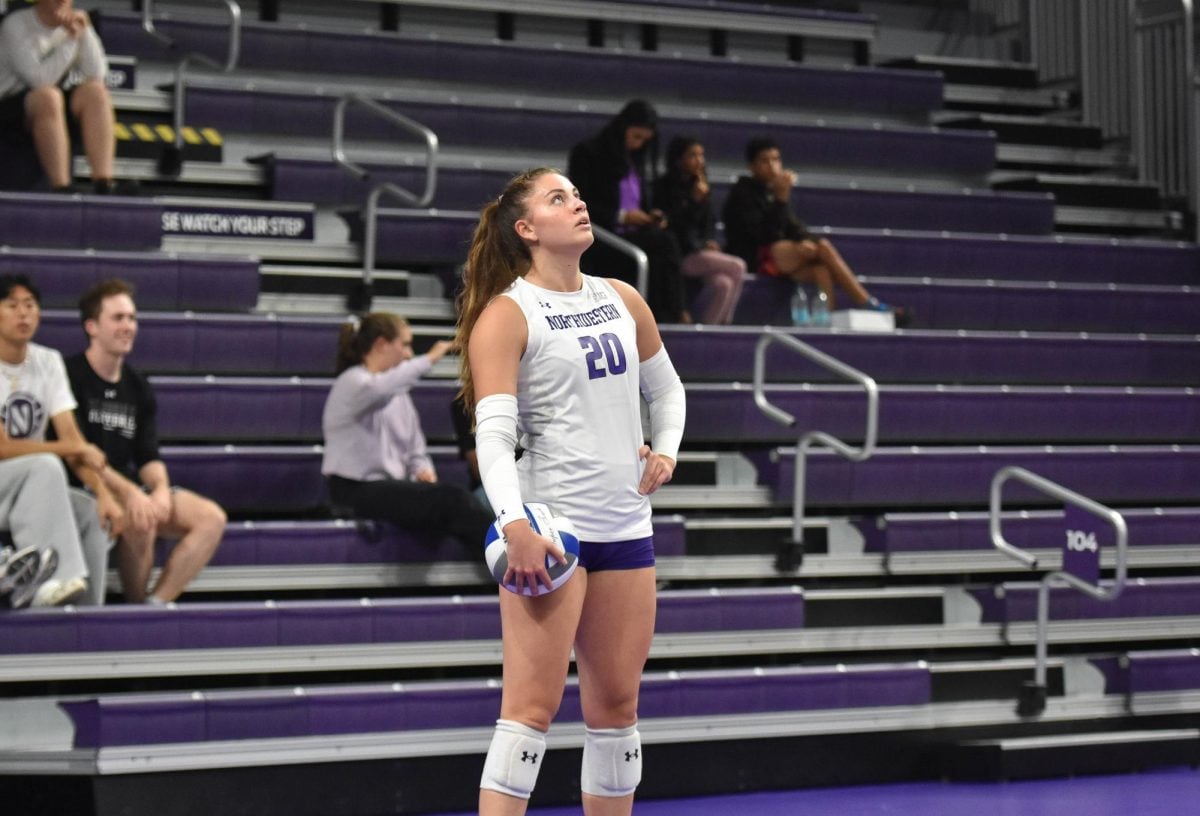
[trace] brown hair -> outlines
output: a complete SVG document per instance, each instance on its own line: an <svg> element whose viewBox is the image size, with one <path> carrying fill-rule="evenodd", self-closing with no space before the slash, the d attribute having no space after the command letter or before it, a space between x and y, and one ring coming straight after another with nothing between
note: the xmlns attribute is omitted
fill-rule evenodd
<svg viewBox="0 0 1200 816"><path fill-rule="evenodd" d="M99 282L90 287L81 297L78 303L81 323L85 323L89 320L98 320L104 299L121 295L126 295L133 299L135 292L133 285L123 279L111 278Z"/></svg>
<svg viewBox="0 0 1200 816"><path fill-rule="evenodd" d="M473 409L475 400L468 353L470 335L481 313L494 297L507 289L515 279L528 271L531 261L530 249L516 233L515 223L526 215L526 204L537 179L544 175L561 172L548 166L525 171L510 180L499 197L484 206L475 230L463 272L464 285L457 298L458 319L456 337L461 352L460 363L461 395L469 409Z"/></svg>
<svg viewBox="0 0 1200 816"><path fill-rule="evenodd" d="M343 324L339 331L336 367L336 373L340 374L347 369L361 363L365 355L379 338L392 342L399 334L401 329L409 325L405 319L393 313L387 312L374 312L364 316L360 319L356 318Z"/></svg>

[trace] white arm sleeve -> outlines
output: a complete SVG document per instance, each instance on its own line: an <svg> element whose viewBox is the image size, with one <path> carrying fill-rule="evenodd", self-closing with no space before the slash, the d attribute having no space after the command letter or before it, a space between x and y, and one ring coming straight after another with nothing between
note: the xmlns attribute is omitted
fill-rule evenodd
<svg viewBox="0 0 1200 816"><path fill-rule="evenodd" d="M514 521L525 518L515 459L517 440L517 398L508 394L494 394L480 399L475 408L476 430L476 449L481 477L490 504L495 511L501 528Z"/></svg>
<svg viewBox="0 0 1200 816"><path fill-rule="evenodd" d="M664 346L655 355L640 363L640 388L648 404L652 447L656 453L677 460L686 418L686 403L685 390Z"/></svg>

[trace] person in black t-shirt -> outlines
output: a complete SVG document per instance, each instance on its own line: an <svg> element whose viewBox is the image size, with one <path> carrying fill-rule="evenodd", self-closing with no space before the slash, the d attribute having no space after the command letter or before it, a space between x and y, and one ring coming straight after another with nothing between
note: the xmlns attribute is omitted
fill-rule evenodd
<svg viewBox="0 0 1200 816"><path fill-rule="evenodd" d="M790 198L796 176L794 172L784 168L778 144L770 138L760 137L749 140L744 151L750 175L740 177L728 194L723 210L727 252L742 258L753 273L773 277L785 277L797 282L813 284L826 295L830 308L834 308L836 289L844 290L857 308L895 312L898 326L909 318L908 310L893 308L871 296L830 240L812 233L792 209Z"/></svg>
<svg viewBox="0 0 1200 816"><path fill-rule="evenodd" d="M76 403L77 420L87 439L105 452L110 467L105 470L106 483L123 506L128 523L118 543L118 566L125 598L131 602L165 603L176 599L210 559L221 540L226 522L225 512L213 501L181 488L173 488L158 451L155 395L148 381L125 362L137 334L137 320L132 285L115 279L96 283L80 300L81 321L90 341L87 350L65 361ZM154 543L158 537L177 540L153 589L148 586L154 560Z"/></svg>

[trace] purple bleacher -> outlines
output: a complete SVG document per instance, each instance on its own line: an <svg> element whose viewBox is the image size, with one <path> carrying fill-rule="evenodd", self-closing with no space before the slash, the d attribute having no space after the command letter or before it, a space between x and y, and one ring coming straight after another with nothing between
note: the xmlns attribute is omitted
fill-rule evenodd
<svg viewBox="0 0 1200 816"><path fill-rule="evenodd" d="M1037 442L1169 442L1200 441L1200 404L1186 389L1066 388L1025 387L881 386L879 439L886 444L910 443ZM320 442L321 416L331 379L154 377L160 439L171 440L229 442ZM687 387L689 407L688 440L694 443L725 442L794 442L799 432L776 423L755 406L749 385L691 384ZM797 428L819 428L846 438L860 436L865 424L865 399L857 388L832 385L775 386L768 390L771 401L797 417ZM428 380L417 383L411 392L429 441L453 442L454 434L448 407L459 385L453 380Z"/></svg>
<svg viewBox="0 0 1200 816"><path fill-rule="evenodd" d="M1126 655L1130 691L1134 693L1192 690L1200 690L1200 650L1194 648L1156 651L1131 652Z"/></svg>
<svg viewBox="0 0 1200 816"><path fill-rule="evenodd" d="M194 315L141 313L139 317L139 342L129 361L143 371L160 373L311 374L329 375L333 371L338 328L344 321L339 318L308 317L296 318L259 315ZM77 312L45 311L37 338L38 342L71 353L83 347Z"/></svg>
<svg viewBox="0 0 1200 816"><path fill-rule="evenodd" d="M1020 237L914 234L855 233L835 230L830 235L841 253L858 274L906 277L957 278L1094 283L1124 283L1150 285L1196 285L1200 280L1200 247L1194 244L1168 241L1024 236Z"/></svg>
<svg viewBox="0 0 1200 816"><path fill-rule="evenodd" d="M979 182L994 166L995 142L991 133L898 127L863 127L782 123L754 123L661 116L659 128L665 134L692 132L702 139L711 155L740 156L747 139L767 128L798 168L833 168L890 171L903 171L911 176L929 174ZM435 131L444 145L509 148L516 144L527 150L554 150L566 155L570 145L597 132L611 117L612 113L570 110L541 110L528 105L508 107L413 101L389 105ZM228 133L287 134L297 136L323 136L328 132L336 99L333 94L245 90L196 86L189 89L186 115L190 120L203 121ZM383 122L352 109L347 114L346 130L366 139L392 139L395 134Z"/></svg>
<svg viewBox="0 0 1200 816"><path fill-rule="evenodd" d="M923 281L919 279L882 281L865 278L863 282L872 295L887 303L905 305L915 314L909 328L1052 331L1200 333L1200 288L1115 286L1077 286L1065 287L1042 283L1026 286Z"/></svg>
<svg viewBox="0 0 1200 816"><path fill-rule="evenodd" d="M251 258L227 256L182 256L178 254L56 250L0 250L0 274L29 274L41 290L43 309L75 309L82 292L96 282L113 277L123 278L135 285L137 305L143 310L249 311L256 306L259 284L259 263Z"/></svg>
<svg viewBox="0 0 1200 816"><path fill-rule="evenodd" d="M896 553L928 551L988 550L993 548L989 533L987 513L956 513L952 518L946 514L890 514L883 517L885 527L877 533L876 518L856 522L866 537L867 551ZM1130 547L1200 544L1200 508L1171 508L1153 509L1119 509L1126 521ZM1002 530L1007 541L1022 549L1061 549L1064 527L1062 511L1037 511L1024 516L1007 514L1002 519Z"/></svg>
<svg viewBox="0 0 1200 816"><path fill-rule="evenodd" d="M884 386L880 387L878 439L885 444L916 443L1080 443L1200 441L1200 403L1188 389L1096 389L967 387L961 386ZM778 386L767 389L771 402L796 417L796 426L790 429L769 418L754 404L752 386L688 384L688 441L695 444L793 442L806 430L819 429L846 439L860 439L865 429L866 401L863 391L855 386Z"/></svg>
<svg viewBox="0 0 1200 816"><path fill-rule="evenodd" d="M1012 448L886 448L877 450L870 459L854 464L824 449L809 452L807 467L807 502L810 506L839 507L881 506L910 508L938 506L987 506L992 476L1002 467L1018 465L1102 503L1183 502L1196 500L1195 484L1200 483L1200 447L1164 446L1112 447ZM795 457L793 448L749 453L757 465L759 482L770 486L778 503L792 501ZM1053 500L1020 484L1006 486L1005 500L1020 501L1023 506L1044 506Z"/></svg>
<svg viewBox="0 0 1200 816"><path fill-rule="evenodd" d="M1200 368L1200 340L1190 337L1085 336L1065 334L1039 334L1029 335L928 331L904 331L894 334L848 333L814 329L794 331L795 336L883 383L923 383L1121 385L1195 386ZM664 326L661 331L676 368L685 381L752 381L754 349L762 330L750 327ZM805 363L801 357L776 345L767 352L767 382L827 382L832 378L826 371Z"/></svg>
<svg viewBox="0 0 1200 816"><path fill-rule="evenodd" d="M810 224L837 227L855 227L1048 235L1054 230L1054 197L1049 194L1002 195L988 190L969 190L961 192L915 192L816 187L795 187L791 196L794 209ZM717 200L723 201L728 190L722 185L713 185Z"/></svg>
<svg viewBox="0 0 1200 816"><path fill-rule="evenodd" d="M0 616L0 655L69 652L109 652L354 644L377 644L499 639L501 633L497 598L494 594L440 598L196 603L147 610L133 605L71 609L33 609ZM804 626L804 595L796 586L752 589L669 590L659 593L656 631L663 634L713 631L792 630Z"/></svg>
<svg viewBox="0 0 1200 816"><path fill-rule="evenodd" d="M1200 282L1200 249L1196 245L1162 241L1027 236L1015 237L924 232L891 233L887 230L852 230L848 228L817 233L830 237L851 266L862 276L884 276L983 279L1070 283L1121 283L1184 286ZM449 264L463 262L477 213L456 211L431 213L417 210L383 212L379 227L380 253L392 260ZM362 232L355 213L346 213L353 231ZM739 323L751 320L741 308L738 317ZM774 322L778 314L771 310L772 319L760 322Z"/></svg>
<svg viewBox="0 0 1200 816"><path fill-rule="evenodd" d="M377 534L367 535L351 521L293 521L232 523L227 528L221 544L209 563L212 567L334 564L339 565L374 563L416 563L462 561L477 561L479 552L467 550L461 542L449 536L404 530L391 525L379 525ZM173 546L172 542L160 541L155 562L162 564Z"/></svg>
<svg viewBox="0 0 1200 816"><path fill-rule="evenodd" d="M1053 384L1194 386L1200 366L1200 341L1189 337L1084 336L1043 334L1028 336L911 330L894 334L846 333L807 329L796 336L885 383ZM139 343L131 361L146 373L179 374L331 374L339 319L318 317L277 318L259 315L230 316L141 314ZM749 327L663 326L662 335L684 381L748 381L753 375L753 350L762 330ZM37 340L71 354L82 347L77 313L46 311ZM768 354L768 380L772 382L829 381L830 376L775 347Z"/></svg>
<svg viewBox="0 0 1200 816"><path fill-rule="evenodd" d="M434 682L330 686L313 689L286 688L111 696L59 702L74 724L74 748L88 749L159 743L186 743L238 739L259 739L455 728L487 728L494 723L501 691L496 683L484 679ZM931 682L928 668L923 662L856 666L703 670L644 674L638 712L643 719L898 706L920 706L931 702ZM577 682L569 681L557 722L582 721Z"/></svg>
<svg viewBox="0 0 1200 816"><path fill-rule="evenodd" d="M405 530L391 525L379 524L369 536L350 521L280 521L232 523L228 526L220 546L209 563L214 567L237 566L387 564L409 563L480 562L480 550L468 547L453 537ZM681 556L685 551L683 519L673 516L654 516L653 521L654 549L657 557ZM156 558L157 563L162 564L174 543L160 540Z"/></svg>
<svg viewBox="0 0 1200 816"><path fill-rule="evenodd" d="M926 191L912 192L850 188L800 187L793 188L793 204L811 223L844 227L883 227L907 229L945 229L959 231L1047 234L1053 230L1053 197L1047 194L999 193L983 190L944 192ZM268 166L272 198L333 204L362 204L374 183L388 181L416 191L424 186L423 168L366 165L371 175L366 181L357 180L327 160L305 159L272 155L261 160ZM444 209L478 211L486 201L496 196L512 174L506 171L440 167L434 206ZM731 184L713 181L714 201L718 212Z"/></svg>
<svg viewBox="0 0 1200 816"><path fill-rule="evenodd" d="M465 261L472 236L478 221L478 212L440 212L433 216L421 210L385 210L380 213L377 225L377 258L384 262L411 264L451 265ZM362 242L364 229L359 210L341 212L349 227L351 241Z"/></svg>
<svg viewBox="0 0 1200 816"><path fill-rule="evenodd" d="M314 447L272 446L268 447L197 446L193 447L163 447L162 457L172 473L172 480L211 498L230 511L299 511L320 509L327 501L324 479L320 472L321 451ZM467 487L467 464L458 458L457 453L430 452L441 482Z"/></svg>
<svg viewBox="0 0 1200 816"><path fill-rule="evenodd" d="M784 99L804 109L848 111L918 118L942 106L942 77L937 72L865 67L852 69L806 65L783 65L686 56L562 47L547 48L512 42L457 42L440 38L415 38L386 33L317 31L311 28L247 23L243 25L241 66L245 69L307 71L318 65L329 72L445 82L492 83L506 88L558 92L558 77L572 75L572 87L579 93L626 94L632 74L636 74L639 92L653 99L675 99L707 103L721 101L773 105ZM133 15L106 14L103 20L105 43L123 52L162 60L165 56L160 46L141 33L140 19ZM157 29L213 56L224 54L225 30L214 24L162 20Z"/></svg>
<svg viewBox="0 0 1200 816"><path fill-rule="evenodd" d="M1167 616L1200 616L1200 578L1192 577L1173 578L1147 578L1129 579L1119 597L1110 601L1097 600L1073 588L1064 586L1052 588L1050 595L1050 621L1095 618L1121 618ZM999 587L978 587L969 589L972 596L981 604L984 623L1027 621L1036 620L1037 583L1006 583Z"/></svg>
<svg viewBox="0 0 1200 816"><path fill-rule="evenodd" d="M0 244L30 247L116 249L156 249L160 247L162 234L162 206L155 201L107 196L19 193L0 193Z"/></svg>
<svg viewBox="0 0 1200 816"><path fill-rule="evenodd" d="M364 182L354 178L330 161L273 155L260 160L268 167L271 196L275 200L303 201L332 204L362 204L373 185L383 180L411 190L423 189L425 174L424 168L363 164L371 175ZM479 211L489 199L496 197L513 174L509 171L439 167L437 171L437 188L433 206L446 209Z"/></svg>

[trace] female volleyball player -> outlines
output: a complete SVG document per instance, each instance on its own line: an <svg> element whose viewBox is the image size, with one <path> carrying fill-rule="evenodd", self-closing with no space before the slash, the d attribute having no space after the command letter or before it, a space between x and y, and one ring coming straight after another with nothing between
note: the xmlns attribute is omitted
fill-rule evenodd
<svg viewBox="0 0 1200 816"><path fill-rule="evenodd" d="M506 536L509 570L504 581L543 590L532 597L500 590L504 658L501 710L482 775L479 811L484 816L524 813L545 753L545 734L559 706L574 647L586 733L581 776L584 812L590 816L629 814L641 772L641 747L636 725L639 683L655 625L655 574L649 495L672 477L684 425L685 393L663 345L650 309L634 289L623 282L582 275L579 258L593 240L587 208L569 178L544 167L513 178L498 199L483 208L467 261L458 328L464 396L475 409L477 450L485 489ZM534 533L521 509L524 500L545 501L572 520L581 540L579 569L558 591L547 592L546 555L560 557L550 540ZM653 449L644 444L639 408L639 390L649 403ZM518 463L513 454L519 438L524 452Z"/></svg>

